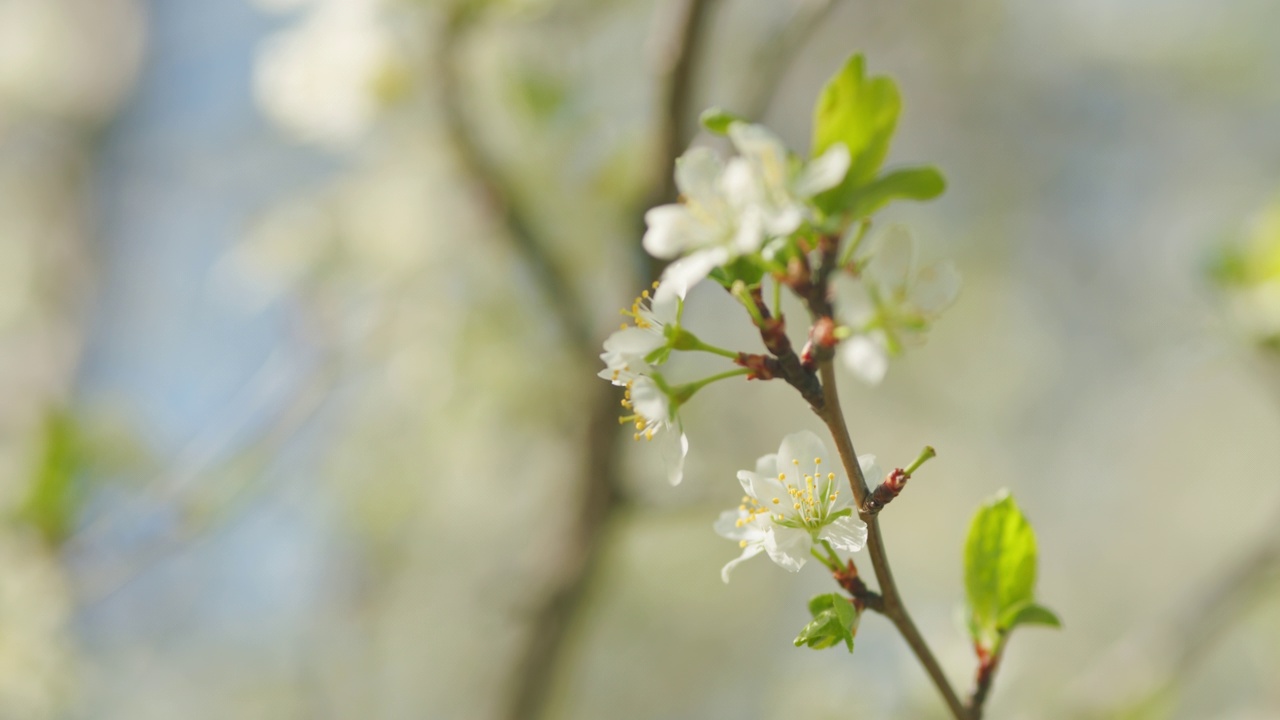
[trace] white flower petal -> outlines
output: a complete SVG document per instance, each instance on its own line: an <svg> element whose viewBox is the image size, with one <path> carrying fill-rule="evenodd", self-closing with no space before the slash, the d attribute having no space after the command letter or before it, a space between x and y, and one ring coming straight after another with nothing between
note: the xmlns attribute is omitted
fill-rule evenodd
<svg viewBox="0 0 1280 720"><path fill-rule="evenodd" d="M665 344L665 339L660 331L635 327L628 327L614 332L605 340L603 347L606 353L613 353L636 356L642 358Z"/></svg>
<svg viewBox="0 0 1280 720"><path fill-rule="evenodd" d="M839 185L845 178L851 163L850 151L843 142L832 145L819 157L809 162L793 182L793 192L800 197L810 197Z"/></svg>
<svg viewBox="0 0 1280 720"><path fill-rule="evenodd" d="M721 577L723 582L728 584L730 572L739 564L759 554L765 547L763 543L758 543L752 544L750 543L744 547L741 555L727 563L721 570Z"/></svg>
<svg viewBox="0 0 1280 720"><path fill-rule="evenodd" d="M757 461L755 470L756 474L766 477L776 478L778 474L778 458L777 454L769 454L760 457Z"/></svg>
<svg viewBox="0 0 1280 720"><path fill-rule="evenodd" d="M692 245L697 232L697 223L687 208L678 204L668 204L652 208L645 213L647 229L642 240L643 248L653 257L663 259L676 258Z"/></svg>
<svg viewBox="0 0 1280 720"><path fill-rule="evenodd" d="M713 526L717 534L728 539L739 541L745 540L749 542L763 542L769 531L767 527L762 525L761 521L746 522L750 518L750 514L739 509L723 511ZM744 522L739 524L740 519Z"/></svg>
<svg viewBox="0 0 1280 720"><path fill-rule="evenodd" d="M739 219L739 224L731 242L732 247L738 254L747 254L760 250L766 236L765 219L759 207L753 206L745 209Z"/></svg>
<svg viewBox="0 0 1280 720"><path fill-rule="evenodd" d="M812 544L812 538L807 530L780 526L775 526L769 538L765 541L764 546L770 557L776 564L791 572L797 572L807 561Z"/></svg>
<svg viewBox="0 0 1280 720"><path fill-rule="evenodd" d="M857 335L840 344L840 357L850 371L869 384L875 385L882 381L888 369L888 354L887 349L877 336Z"/></svg>
<svg viewBox="0 0 1280 720"><path fill-rule="evenodd" d="M724 171L724 164L715 152L705 147L696 147L689 150L675 161L675 182L680 193L696 203L704 203L717 197L717 184Z"/></svg>
<svg viewBox="0 0 1280 720"><path fill-rule="evenodd" d="M669 265L663 273L661 282L655 293L654 302L665 302L676 297L683 299L691 288L703 279L715 268L729 260L729 253L723 248L707 248L693 253Z"/></svg>
<svg viewBox="0 0 1280 720"><path fill-rule="evenodd" d="M868 534L867 525L857 517L846 516L837 519L826 525L818 535L819 539L828 541L834 548L850 552L855 552L859 550L865 545Z"/></svg>
<svg viewBox="0 0 1280 720"><path fill-rule="evenodd" d="M887 291L892 292L907 286L910 280L912 269L914 265L915 243L913 236L902 226L894 225L889 228L881 238L879 245L868 266L867 273Z"/></svg>
<svg viewBox="0 0 1280 720"><path fill-rule="evenodd" d="M678 431L672 427L668 432L662 432L655 436L655 441L659 443L660 455L667 470L669 483L673 486L679 485L683 478L683 469L689 446L686 434Z"/></svg>
<svg viewBox="0 0 1280 720"><path fill-rule="evenodd" d="M859 465L864 477L868 483L873 486L877 485L885 479L886 475L877 464L877 456L873 454L863 454L858 456Z"/></svg>
<svg viewBox="0 0 1280 720"><path fill-rule="evenodd" d="M941 261L923 269L918 273L909 293L909 299L921 312L928 316L936 316L952 304L958 296L961 284L961 277L954 264L948 261Z"/></svg>
<svg viewBox="0 0 1280 720"><path fill-rule="evenodd" d="M813 432L805 430L785 436L779 449L778 457L779 471L788 474L788 480L800 488L804 488L803 479L791 477L798 463L799 471L803 474L813 474L815 470L814 458L823 458L824 462L830 462L824 442Z"/></svg>
<svg viewBox="0 0 1280 720"><path fill-rule="evenodd" d="M669 398L650 377L644 376L635 379L631 387L631 399L632 405L636 412L646 420L668 423L671 419Z"/></svg>

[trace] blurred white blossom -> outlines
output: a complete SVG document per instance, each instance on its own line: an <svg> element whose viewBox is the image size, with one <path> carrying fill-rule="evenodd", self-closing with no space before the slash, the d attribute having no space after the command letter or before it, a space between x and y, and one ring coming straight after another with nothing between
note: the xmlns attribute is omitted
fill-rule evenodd
<svg viewBox="0 0 1280 720"><path fill-rule="evenodd" d="M883 237L876 252L863 264L862 277L857 292L841 294L842 315L855 334L840 345L840 355L847 367L867 383L878 384L887 372L889 358L902 352L906 345L922 343L926 332L936 318L954 302L959 293L961 281L959 273L950 261L941 261L919 268L914 238L902 227L893 225Z"/></svg>
<svg viewBox="0 0 1280 720"><path fill-rule="evenodd" d="M382 9L380 0L315 0L308 13L294 26L269 39L260 52L255 80L255 90L260 103L271 118L303 140L343 147L360 140L375 120L382 105L382 83L398 71L392 35L381 15Z"/></svg>

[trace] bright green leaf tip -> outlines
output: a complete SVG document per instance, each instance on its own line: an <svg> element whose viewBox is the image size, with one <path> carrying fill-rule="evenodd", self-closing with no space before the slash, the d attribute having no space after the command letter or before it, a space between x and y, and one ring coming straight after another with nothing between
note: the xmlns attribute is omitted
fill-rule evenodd
<svg viewBox="0 0 1280 720"><path fill-rule="evenodd" d="M733 123L745 121L742 117L720 108L713 107L706 110L700 115L699 121L708 131L720 135L727 135L729 128Z"/></svg>

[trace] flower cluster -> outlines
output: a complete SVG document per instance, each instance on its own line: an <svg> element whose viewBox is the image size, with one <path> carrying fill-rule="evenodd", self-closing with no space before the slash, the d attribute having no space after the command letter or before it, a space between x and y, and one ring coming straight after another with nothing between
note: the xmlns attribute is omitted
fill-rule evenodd
<svg viewBox="0 0 1280 720"><path fill-rule="evenodd" d="M643 248L667 265L659 280L622 312L630 320L604 342L602 378L624 388L622 422L633 427L633 436L659 445L671 484L680 483L689 444L678 412L702 386L733 377L786 380L817 410L823 403L819 366L839 358L858 376L873 384L883 378L891 358L918 341L959 292L959 275L950 263L918 264L914 242L903 230L892 228L865 248L861 242L875 211L895 199L929 200L944 189L941 175L931 168L911 168L879 174L897 116L896 92L886 78L864 78L861 58L854 57L828 85L815 110L815 145L808 157L792 152L771 130L719 111L708 111L703 122L709 131L725 136L734 152L727 159L708 147L693 147L674 162L678 200L647 211ZM777 453L761 457L755 470L737 475L745 495L738 509L724 513L714 526L719 534L739 542L743 553L722 570L725 580L736 564L763 552L785 569L796 572L813 556L834 570L841 567L836 551L857 552L867 540L867 528L852 505L841 468L822 464L827 451L816 434L804 432L787 435ZM725 350L704 342L681 323L683 308L692 288L710 278L744 305L768 353ZM732 360L734 369L689 383L675 384L665 374L673 352L708 352ZM786 289L808 309L812 325L803 349L789 337L780 297ZM879 476L872 455L858 458L863 475ZM766 301L765 283L772 283L772 304Z"/></svg>

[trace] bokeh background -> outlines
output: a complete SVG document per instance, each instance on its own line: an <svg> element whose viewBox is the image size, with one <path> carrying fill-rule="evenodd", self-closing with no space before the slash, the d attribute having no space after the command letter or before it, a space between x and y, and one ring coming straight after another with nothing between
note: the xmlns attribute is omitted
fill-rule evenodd
<svg viewBox="0 0 1280 720"><path fill-rule="evenodd" d="M905 107L891 162L938 163L951 182L943 199L885 213L911 226L930 257L953 257L967 280L959 302L875 390L844 377L847 415L858 449L902 466L926 443L940 452L883 517L890 555L917 620L959 687L974 669L961 624L961 548L971 510L1002 486L1011 489L1039 532L1042 600L1065 619L1062 632L1026 630L1014 638L990 705L990 717L1280 717L1280 607L1274 582L1280 546L1280 360L1255 346L1204 270L1215 248L1239 236L1280 187L1280 4L1266 0L875 2L856 0L0 0L0 661L0 718L48 718L753 718L942 717L943 707L887 622L868 616L853 654L792 648L809 596L832 586L814 566L794 577L759 559L723 585L717 571L738 549L710 531L716 514L740 496L733 474L815 419L782 384L716 384L684 412L692 447L684 485L668 488L656 459L618 429L594 353L649 272L638 250L642 210L668 192L670 155L697 141L696 113L713 103L750 114L802 149L818 87L854 50L901 84ZM723 292L700 286L688 304L689 326L717 344L756 351L760 340ZM688 378L716 365L687 362Z"/></svg>

